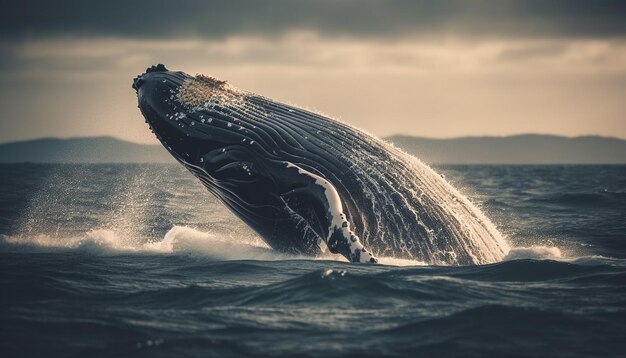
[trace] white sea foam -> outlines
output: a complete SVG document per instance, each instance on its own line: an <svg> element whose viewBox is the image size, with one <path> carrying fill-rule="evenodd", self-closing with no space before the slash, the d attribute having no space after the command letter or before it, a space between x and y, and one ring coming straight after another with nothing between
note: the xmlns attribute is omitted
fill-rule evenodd
<svg viewBox="0 0 626 358"><path fill-rule="evenodd" d="M145 242L138 242L134 238L114 230L104 229L91 230L83 235L72 237L61 237L42 234L38 235L20 235L12 236L0 235L0 245L10 246L14 249L36 252L65 251L78 251L93 255L116 255L120 254L157 255L186 255L196 257L205 257L216 260L263 260L267 261L284 260L323 260L347 262L343 256L326 252L323 256L314 257L281 253L271 249L256 237L241 237L236 239L222 234L211 232L204 232L193 228L182 226L174 226L167 232L163 238ZM532 246L528 247L513 247L503 261L523 259L548 260L555 260L583 264L587 262L607 261L611 259L598 256L569 257L564 255L558 247L552 246ZM425 266L429 263L414 260L391 257L378 257L380 264L391 266Z"/></svg>
<svg viewBox="0 0 626 358"><path fill-rule="evenodd" d="M61 250L65 249L70 250L81 250L92 251L96 253L131 251L137 251L137 248L132 245L125 244L122 238L113 231L100 229L87 232L85 235L76 237L65 237L53 236L45 234L31 235L2 236L2 243L6 245L12 245L23 248L30 248L36 251Z"/></svg>
<svg viewBox="0 0 626 358"><path fill-rule="evenodd" d="M554 246L550 247L546 246L532 246L530 247L517 247L511 248L508 254L504 257L504 261L520 259L548 259L557 260L562 258L562 254L559 248Z"/></svg>
<svg viewBox="0 0 626 358"><path fill-rule="evenodd" d="M167 232L162 240L155 241L148 243L142 245L142 249L146 251L167 254L177 254L198 255L210 257L221 260L240 260L244 259L265 260L277 260L295 258L291 256L277 252L266 246L259 245L257 241L252 239L248 240L241 238L237 240L209 232L203 232L192 228L180 226L175 226Z"/></svg>
<svg viewBox="0 0 626 358"><path fill-rule="evenodd" d="M167 232L163 238L147 242L138 242L113 230L103 229L92 230L80 236L72 237L59 237L42 234L29 236L18 235L14 236L0 235L0 243L24 250L39 252L54 251L78 251L96 255L137 254L186 255L212 258L218 260L292 260L297 259L347 261L343 256L327 253L322 256L312 257L286 254L275 251L259 242L258 238L243 238L236 240L215 233L199 231L193 228L181 226L174 226ZM390 257L380 257L380 264L395 266L405 266L426 265L422 262Z"/></svg>
<svg viewBox="0 0 626 358"><path fill-rule="evenodd" d="M428 264L424 262L415 260L390 257L378 257L378 260L380 264L391 266L427 266Z"/></svg>
<svg viewBox="0 0 626 358"><path fill-rule="evenodd" d="M5 245L10 245L17 248L36 251L59 251L74 250L103 255L131 253L142 254L168 254L202 256L213 258L219 260L275 260L298 259L316 259L311 257L291 255L275 251L259 243L258 237L242 238L235 240L226 236L182 226L173 226L162 239L145 242L138 242L113 230L103 229L92 230L80 236L72 237L59 237L42 234L38 235L32 235L0 236L0 242ZM319 257L319 259L344 260L342 256L330 255Z"/></svg>

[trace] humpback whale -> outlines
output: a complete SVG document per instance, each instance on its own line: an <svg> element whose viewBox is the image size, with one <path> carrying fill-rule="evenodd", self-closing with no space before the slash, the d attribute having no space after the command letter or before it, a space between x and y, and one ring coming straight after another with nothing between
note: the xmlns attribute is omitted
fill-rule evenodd
<svg viewBox="0 0 626 358"><path fill-rule="evenodd" d="M414 157L363 131L340 121L233 87L227 82L205 75L192 76L180 71L171 71L159 63L134 79L132 86L138 95L138 106L150 128L171 155L201 181L206 188L262 237L274 249L295 254L319 255L325 251L342 255L352 262L377 262L379 256L413 259L432 264L456 265L489 263L501 260L509 250L509 246L488 218L474 205L431 168Z"/></svg>

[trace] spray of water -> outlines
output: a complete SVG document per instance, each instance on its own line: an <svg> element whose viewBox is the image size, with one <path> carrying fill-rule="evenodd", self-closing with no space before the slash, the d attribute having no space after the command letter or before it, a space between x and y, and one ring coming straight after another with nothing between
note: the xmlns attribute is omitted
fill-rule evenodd
<svg viewBox="0 0 626 358"><path fill-rule="evenodd" d="M251 259L260 260L307 259L313 258L282 254L272 250L255 234L211 197L197 182L181 171L169 172L160 168L148 168L132 166L57 166L41 179L41 183L31 194L28 207L22 212L15 234L0 237L0 243L16 248L39 251L60 250L73 250L97 255L130 254L187 255L200 256L218 260ZM505 259L536 258L560 259L562 255L557 248L543 247L512 248ZM416 260L402 259L391 256L383 256L379 258L382 264L402 266L427 264ZM342 256L328 253L315 259L346 261ZM180 223L162 221L172 217ZM98 183L95 178L104 178Z"/></svg>

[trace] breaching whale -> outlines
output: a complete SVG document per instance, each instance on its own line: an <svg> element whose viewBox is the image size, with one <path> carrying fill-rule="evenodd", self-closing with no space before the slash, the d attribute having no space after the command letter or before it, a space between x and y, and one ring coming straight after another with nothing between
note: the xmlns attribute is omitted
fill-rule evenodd
<svg viewBox="0 0 626 358"><path fill-rule="evenodd" d="M501 260L510 249L493 224L474 205L427 165L387 143L359 129L322 115L237 89L224 81L203 75L191 76L183 72L170 71L160 63L134 79L132 87L137 91L139 109L157 138L174 157L204 184L206 188L260 235L273 249L297 254L318 255L327 249L354 262L377 262L378 255L418 260L431 264L483 264Z"/></svg>

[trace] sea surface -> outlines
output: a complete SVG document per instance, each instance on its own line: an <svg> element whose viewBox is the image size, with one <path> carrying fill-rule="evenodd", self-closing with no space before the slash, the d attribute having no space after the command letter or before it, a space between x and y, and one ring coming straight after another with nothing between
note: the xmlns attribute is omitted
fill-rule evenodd
<svg viewBox="0 0 626 358"><path fill-rule="evenodd" d="M0 164L0 357L166 357L333 356L492 357L626 357L626 166L442 166L435 168L486 212L514 248L503 262L479 266L448 267L384 257L381 265L354 264L337 257L294 257L271 251L262 240L201 187L198 181L178 165L76 165Z"/></svg>

